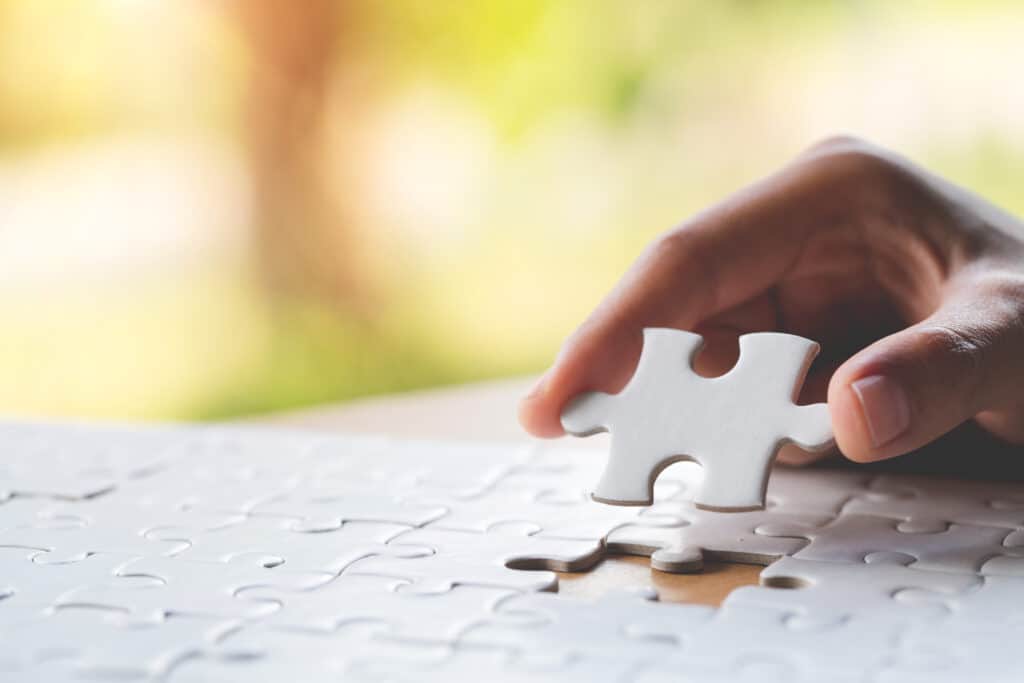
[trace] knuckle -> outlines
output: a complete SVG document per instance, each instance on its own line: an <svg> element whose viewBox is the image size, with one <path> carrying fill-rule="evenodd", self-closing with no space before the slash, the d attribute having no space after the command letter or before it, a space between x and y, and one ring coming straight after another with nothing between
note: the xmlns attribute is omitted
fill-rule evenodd
<svg viewBox="0 0 1024 683"><path fill-rule="evenodd" d="M952 324L933 324L919 330L926 350L922 358L931 366L934 359L941 359L941 366L921 368L925 372L938 374L940 380L945 380L966 405L975 405L980 389L985 383L983 358L993 342L994 332L980 327L962 328Z"/></svg>
<svg viewBox="0 0 1024 683"><path fill-rule="evenodd" d="M1021 309L1024 308L1024 275L1018 272L1002 270L996 268L989 267L972 279L970 285L972 290L978 300L993 308L994 312L1003 314L1012 313L1014 317L1019 317Z"/></svg>
<svg viewBox="0 0 1024 683"><path fill-rule="evenodd" d="M899 167L885 150L864 140L848 136L837 136L825 139L811 146L800 159L805 172L819 178L827 191L834 191L860 206L879 206L886 205L901 176Z"/></svg>
<svg viewBox="0 0 1024 683"><path fill-rule="evenodd" d="M870 143L859 137L847 134L833 134L825 137L811 144L808 148L805 153L810 154L816 154L842 152L865 149L870 147Z"/></svg>
<svg viewBox="0 0 1024 683"><path fill-rule="evenodd" d="M967 331L947 324L933 324L919 330L925 341L926 347L939 353L950 354L957 357L962 357L974 363L977 357L988 345L987 335L981 333L977 330Z"/></svg>
<svg viewBox="0 0 1024 683"><path fill-rule="evenodd" d="M666 232L655 239L645 250L640 260L646 266L660 269L665 268L673 270L686 266L691 266L701 263L703 248L695 230L685 225Z"/></svg>

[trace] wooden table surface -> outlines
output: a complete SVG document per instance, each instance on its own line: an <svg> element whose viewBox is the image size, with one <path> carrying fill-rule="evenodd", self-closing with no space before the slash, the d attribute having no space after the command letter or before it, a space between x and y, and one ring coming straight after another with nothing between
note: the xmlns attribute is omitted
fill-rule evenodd
<svg viewBox="0 0 1024 683"><path fill-rule="evenodd" d="M349 433L385 433L399 437L474 440L522 441L530 438L521 430L516 420L516 403L532 384L533 378L490 382L405 394L262 417L261 423ZM670 574L650 569L646 557L612 557L588 572L559 574L560 593L595 598L616 588L640 585L652 585L657 589L661 600L716 605L734 588L757 583L761 567L736 564L709 564L701 574L688 575ZM596 439L607 438L602 435L588 439L588 447L594 447Z"/></svg>

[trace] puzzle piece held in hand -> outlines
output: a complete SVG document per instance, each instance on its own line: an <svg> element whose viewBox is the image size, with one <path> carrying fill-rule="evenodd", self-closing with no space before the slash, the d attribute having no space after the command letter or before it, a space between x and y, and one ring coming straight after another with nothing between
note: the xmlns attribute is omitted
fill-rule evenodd
<svg viewBox="0 0 1024 683"><path fill-rule="evenodd" d="M628 385L616 396L594 391L575 398L562 413L562 423L567 432L581 437L608 430L613 441L607 467L592 497L610 504L640 505L651 504L653 481L664 467L679 460L695 460L701 464L705 476L695 502L702 508L724 510L763 509L770 465L781 446L790 441L807 450L823 450L832 444L831 422L826 404L799 406L793 403L819 345L798 336L779 333L746 334L739 338L740 358L734 369L718 378L703 378L693 371L692 362L703 342L701 335L673 329L649 328L644 330L644 346L638 366Z"/></svg>

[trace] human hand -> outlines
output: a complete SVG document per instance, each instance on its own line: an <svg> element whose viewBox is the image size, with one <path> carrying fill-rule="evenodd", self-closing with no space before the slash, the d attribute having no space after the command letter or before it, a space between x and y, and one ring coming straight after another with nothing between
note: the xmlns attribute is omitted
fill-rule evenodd
<svg viewBox="0 0 1024 683"><path fill-rule="evenodd" d="M640 353L643 327L674 327L703 333L707 343L697 360L697 371L706 375L721 374L736 362L738 334L768 330L791 332L819 341L823 348L805 384L800 402L828 400L838 448L849 458L863 463L893 457L923 446L969 419L1006 442L1024 442L1024 223L969 192L888 151L855 139L835 138L817 144L781 170L668 231L648 247L614 289L563 346L554 363L520 405L520 421L534 436L561 436L560 411L569 400L584 390L620 391L634 371ZM811 458L789 450L783 459L793 462Z"/></svg>

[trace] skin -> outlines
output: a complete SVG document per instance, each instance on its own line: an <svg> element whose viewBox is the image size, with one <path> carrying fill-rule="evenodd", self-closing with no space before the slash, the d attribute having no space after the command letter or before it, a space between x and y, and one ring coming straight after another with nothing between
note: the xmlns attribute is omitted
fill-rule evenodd
<svg viewBox="0 0 1024 683"><path fill-rule="evenodd" d="M558 415L568 400L589 389L617 393L631 377L640 354L643 327L660 326L694 330L706 336L706 347L697 360L697 371L709 377L724 372L736 362L738 334L777 329L820 341L823 349L805 385L799 402L828 401L839 451L855 462L869 462L899 456L926 445L966 421L975 420L984 431L1012 444L1024 443L1024 265L1024 223L973 194L884 149L854 138L833 138L815 145L776 173L740 191L657 238L564 345L553 364L520 406L520 421L529 432L543 438L563 435ZM791 448L780 456L793 464L814 457Z"/></svg>

